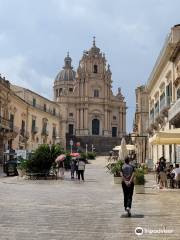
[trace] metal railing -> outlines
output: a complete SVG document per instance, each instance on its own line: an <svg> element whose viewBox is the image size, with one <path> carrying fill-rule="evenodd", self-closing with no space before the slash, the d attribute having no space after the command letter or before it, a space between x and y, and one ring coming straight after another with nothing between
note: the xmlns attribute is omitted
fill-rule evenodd
<svg viewBox="0 0 180 240"><path fill-rule="evenodd" d="M159 106L155 108L154 112L154 116L155 118L158 117L159 113Z"/></svg>
<svg viewBox="0 0 180 240"><path fill-rule="evenodd" d="M38 127L34 126L31 128L31 132L34 134L36 134L38 131Z"/></svg>
<svg viewBox="0 0 180 240"><path fill-rule="evenodd" d="M48 136L49 135L49 131L45 128L43 128L41 134L45 136Z"/></svg>
<svg viewBox="0 0 180 240"><path fill-rule="evenodd" d="M172 120L179 112L180 114L180 97L170 108L168 112L168 116L169 120Z"/></svg>
<svg viewBox="0 0 180 240"><path fill-rule="evenodd" d="M29 132L24 129L20 129L20 135L25 138L29 138Z"/></svg>
<svg viewBox="0 0 180 240"><path fill-rule="evenodd" d="M0 127L3 128L9 129L10 125L10 121L0 116Z"/></svg>
<svg viewBox="0 0 180 240"><path fill-rule="evenodd" d="M160 110L161 112L164 108L168 108L170 105L171 101L171 97L170 96L167 96L163 97L160 101Z"/></svg>

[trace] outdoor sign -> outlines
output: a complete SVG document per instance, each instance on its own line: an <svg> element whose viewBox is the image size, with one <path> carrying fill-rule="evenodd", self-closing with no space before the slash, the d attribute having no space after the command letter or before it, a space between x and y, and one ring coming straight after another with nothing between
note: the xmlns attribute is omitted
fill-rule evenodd
<svg viewBox="0 0 180 240"><path fill-rule="evenodd" d="M80 146L80 142L77 142L76 145L78 148Z"/></svg>
<svg viewBox="0 0 180 240"><path fill-rule="evenodd" d="M70 145L73 146L73 140L70 140Z"/></svg>

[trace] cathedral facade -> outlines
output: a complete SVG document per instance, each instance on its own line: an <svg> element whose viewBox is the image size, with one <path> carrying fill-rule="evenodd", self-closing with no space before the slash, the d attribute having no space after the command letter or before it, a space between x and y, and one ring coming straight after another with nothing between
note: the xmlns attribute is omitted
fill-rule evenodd
<svg viewBox="0 0 180 240"><path fill-rule="evenodd" d="M94 38L93 45L88 51L84 51L76 72L71 65L72 60L68 53L64 60L64 66L55 79L54 84L54 101L58 103L60 107L61 121L61 130L62 135L87 136L91 136L95 137L99 136L110 137L121 137L126 134L126 103L119 87L116 95L114 95L112 91L112 82L110 66L107 62L105 56L96 45Z"/></svg>

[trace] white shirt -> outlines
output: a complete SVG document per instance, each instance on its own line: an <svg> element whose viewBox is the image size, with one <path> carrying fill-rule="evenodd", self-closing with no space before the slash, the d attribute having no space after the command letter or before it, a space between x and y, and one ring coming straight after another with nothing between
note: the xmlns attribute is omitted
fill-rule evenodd
<svg viewBox="0 0 180 240"><path fill-rule="evenodd" d="M180 168L176 168L174 169L173 169L172 173L176 174L175 175L174 179L175 178L176 181L177 179L178 174L180 174Z"/></svg>

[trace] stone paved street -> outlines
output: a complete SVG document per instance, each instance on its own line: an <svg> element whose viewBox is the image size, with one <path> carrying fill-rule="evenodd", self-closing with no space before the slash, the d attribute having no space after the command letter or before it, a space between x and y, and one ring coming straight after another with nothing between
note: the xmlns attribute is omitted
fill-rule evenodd
<svg viewBox="0 0 180 240"><path fill-rule="evenodd" d="M91 164L88 164L86 170L86 182L71 181L69 178L70 173L66 173L66 178L64 181L58 180L37 180L32 181L19 179L18 177L0 177L0 240L29 240L33 239L50 240L119 240L129 239L180 239L180 209L179 204L180 194L180 190L163 190L153 189L154 181L154 175L147 175L148 181L146 185L146 194L134 194L133 209L132 218L124 217L122 191L120 185L114 185L112 177L104 170L105 161L105 157L100 157ZM140 236L135 235L135 228L139 227L156 230L166 228L169 230L173 230L173 234L144 234Z"/></svg>

